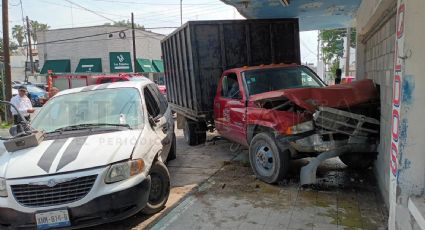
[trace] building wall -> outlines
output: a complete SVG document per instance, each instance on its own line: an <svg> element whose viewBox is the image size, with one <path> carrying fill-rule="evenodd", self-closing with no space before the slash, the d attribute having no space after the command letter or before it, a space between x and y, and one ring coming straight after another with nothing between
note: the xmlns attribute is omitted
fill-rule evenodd
<svg viewBox="0 0 425 230"><path fill-rule="evenodd" d="M425 229L425 187L425 144L424 139L425 123L422 118L425 113L425 80L423 76L425 69L424 61L425 57L425 46L423 40L425 33L425 28L422 24L425 20L425 0L400 0L396 1L382 0L363 1L358 13L359 48L357 54L359 77L363 76L359 73L364 73L364 77L371 78L381 87L381 143L379 147L379 154L375 169L380 189L389 208L389 229Z"/></svg>
<svg viewBox="0 0 425 230"><path fill-rule="evenodd" d="M39 43L38 48L40 60L40 66L43 66L45 60L60 59L71 59L71 71L74 72L81 58L102 58L102 62L103 72L110 72L109 63L109 52L132 52L132 35L131 31L124 27L102 26L95 26L93 27L85 27L65 29L59 29L46 31L38 33L39 39ZM161 59L161 53L160 40L165 37L159 34L138 30L136 30L136 53L138 58L157 59ZM66 41L61 41L53 43L45 43L47 42L94 35L99 34L102 35ZM124 39L119 37L119 31L124 31L125 35Z"/></svg>
<svg viewBox="0 0 425 230"><path fill-rule="evenodd" d="M381 128L380 132L381 134L380 143L378 147L378 156L374 166L375 173L380 190L385 202L388 208L389 202L389 175L390 149L391 145L389 141L390 139L392 115L391 111L392 107L392 84L394 73L394 63L396 20L396 0L390 1L383 0L381 1L374 0L372 1L363 1L359 9L357 19L358 42L357 57L357 79L368 78L373 80L379 86L381 102ZM375 14L380 14L378 18Z"/></svg>

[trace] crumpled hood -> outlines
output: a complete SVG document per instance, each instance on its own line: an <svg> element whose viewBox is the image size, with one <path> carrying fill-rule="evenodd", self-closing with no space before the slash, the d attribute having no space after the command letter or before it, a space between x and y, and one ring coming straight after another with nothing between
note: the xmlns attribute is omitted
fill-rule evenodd
<svg viewBox="0 0 425 230"><path fill-rule="evenodd" d="M103 166L116 162L128 159L131 157L134 147L142 130L129 130L127 131L120 131L60 139L48 140L41 142L38 146L10 153L5 150L3 143L0 143L0 177L7 178L20 178L67 172Z"/></svg>
<svg viewBox="0 0 425 230"><path fill-rule="evenodd" d="M377 90L372 80L366 79L347 84L342 84L329 86L321 88L306 88L290 89L274 91L258 94L251 97L250 100L254 102L263 102L267 100L285 97L304 109L311 111L315 111L318 106L321 106L337 108L345 108L356 105L372 101L377 100Z"/></svg>

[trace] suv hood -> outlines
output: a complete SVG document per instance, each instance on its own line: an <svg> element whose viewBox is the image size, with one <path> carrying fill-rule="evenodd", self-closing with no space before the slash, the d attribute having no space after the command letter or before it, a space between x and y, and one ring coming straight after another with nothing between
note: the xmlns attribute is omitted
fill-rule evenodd
<svg viewBox="0 0 425 230"><path fill-rule="evenodd" d="M141 130L130 130L126 131L119 131L90 135L42 141L38 146L21 150L11 153L7 152L4 147L3 143L0 143L0 177L9 179L14 178L21 178L68 172L73 171L103 166L116 162L128 159L131 157L134 147L141 133Z"/></svg>
<svg viewBox="0 0 425 230"><path fill-rule="evenodd" d="M280 98L287 98L299 106L309 111L314 112L317 107L321 106L337 108L345 108L356 105L377 100L377 90L372 80L366 79L347 84L334 85L321 88L304 88L280 90L268 92L251 96L250 100L257 103L265 102L268 100Z"/></svg>

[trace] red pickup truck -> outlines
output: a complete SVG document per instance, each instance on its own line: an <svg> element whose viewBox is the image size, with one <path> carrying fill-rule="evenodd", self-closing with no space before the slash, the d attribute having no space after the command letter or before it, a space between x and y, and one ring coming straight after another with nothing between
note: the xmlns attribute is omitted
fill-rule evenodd
<svg viewBox="0 0 425 230"><path fill-rule="evenodd" d="M164 39L162 45L166 73L167 98L172 108L177 114L177 128L183 128L186 141L190 146L205 143L207 131L216 131L224 138L249 149L249 157L252 169L258 178L269 183L279 182L288 172L291 159L314 157L318 163L327 158L339 156L342 161L349 166L361 168L369 166L374 159L379 130L379 103L378 91L371 80L357 81L351 84L326 86L312 70L300 64L297 28L297 22L292 19L271 20L213 21L190 22ZM306 183L314 183L316 165L312 164L307 173ZM265 63L282 63L278 64L263 65L258 63Z"/></svg>

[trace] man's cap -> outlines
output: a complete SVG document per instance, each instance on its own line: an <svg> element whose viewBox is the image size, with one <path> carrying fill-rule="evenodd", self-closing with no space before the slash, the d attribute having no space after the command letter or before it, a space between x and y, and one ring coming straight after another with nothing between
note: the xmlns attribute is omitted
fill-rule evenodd
<svg viewBox="0 0 425 230"><path fill-rule="evenodd" d="M18 90L23 90L27 91L27 87L22 85L20 86L19 86Z"/></svg>

